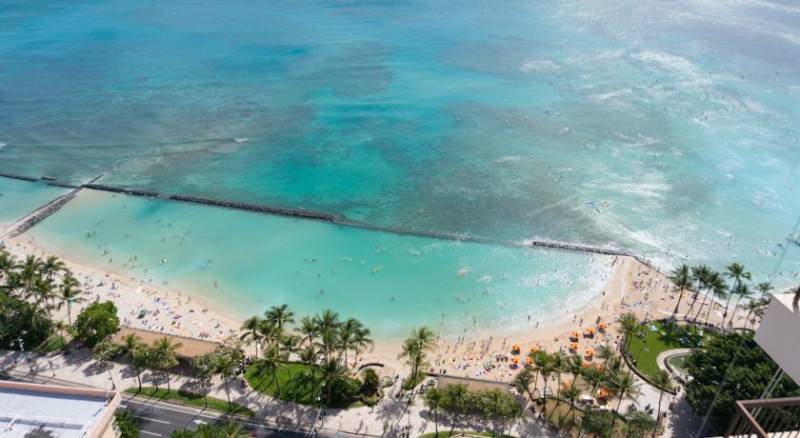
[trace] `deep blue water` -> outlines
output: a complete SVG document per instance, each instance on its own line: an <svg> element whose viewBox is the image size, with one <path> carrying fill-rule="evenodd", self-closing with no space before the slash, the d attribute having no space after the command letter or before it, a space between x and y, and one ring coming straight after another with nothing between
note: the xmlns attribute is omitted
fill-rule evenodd
<svg viewBox="0 0 800 438"><path fill-rule="evenodd" d="M101 1L0 2L0 171L83 180L103 173L105 183L321 210L375 223L511 239L541 237L622 246L669 264L683 258L720 265L739 258L764 277L775 268L800 213L800 6L791 1L577 1L233 1ZM796 251L779 268L785 281L800 269Z"/></svg>

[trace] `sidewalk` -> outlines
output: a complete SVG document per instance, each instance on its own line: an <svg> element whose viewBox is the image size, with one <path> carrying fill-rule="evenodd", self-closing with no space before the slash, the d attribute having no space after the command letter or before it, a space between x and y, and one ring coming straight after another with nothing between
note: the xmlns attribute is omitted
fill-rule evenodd
<svg viewBox="0 0 800 438"><path fill-rule="evenodd" d="M24 361L20 352L0 351L0 369L20 377L47 379L58 384L70 383L104 389L121 391L138 385L135 373L129 366L113 362L103 366L92 359L87 350L76 350L67 355L43 356L27 353L29 361ZM410 406L406 400L396 400L391 397L399 388L387 388L385 398L376 407L363 407L340 410L327 409L320 428L330 433L340 432L368 436L394 436L393 432L408 427L413 437L434 431L434 423L428 420L426 410L421 400L415 399ZM320 425L317 421L319 409L278 400L255 391L241 384L241 380L235 379L229 383L231 400L256 412L255 421L264 422L286 429L304 431ZM559 436L531 418L525 417L509 432L518 436ZM192 379L173 374L170 385L174 389L193 386ZM226 401L224 384L216 379L209 395ZM153 385L148 372L142 375L143 385Z"/></svg>

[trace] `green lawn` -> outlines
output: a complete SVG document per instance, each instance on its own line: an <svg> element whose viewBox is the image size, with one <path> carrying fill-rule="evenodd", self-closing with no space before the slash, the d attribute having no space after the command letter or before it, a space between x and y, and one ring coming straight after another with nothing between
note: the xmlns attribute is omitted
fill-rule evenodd
<svg viewBox="0 0 800 438"><path fill-rule="evenodd" d="M323 388L323 382L322 373L318 367L299 363L284 363L279 366L277 374L277 385L275 384L272 373L264 370L260 362L255 362L247 368L245 376L250 386L257 391L284 400L306 405L319 406L321 403L319 398ZM351 407L364 406L357 400L351 400L343 406L332 406L335 407ZM355 383L356 381L349 379Z"/></svg>
<svg viewBox="0 0 800 438"><path fill-rule="evenodd" d="M65 339L60 335L54 334L35 348L35 352L42 354L47 354L62 350L66 347L67 343Z"/></svg>
<svg viewBox="0 0 800 438"><path fill-rule="evenodd" d="M642 325L643 330L641 336L634 336L628 343L627 350L630 354L630 359L640 373L649 377L655 376L659 369L656 360L660 353L667 350L679 348L694 348L701 347L708 341L710 334L694 326L687 326L674 324L666 325L660 321Z"/></svg>
<svg viewBox="0 0 800 438"><path fill-rule="evenodd" d="M247 368L245 376L250 386L258 391L277 398L306 405L318 405L317 397L319 396L321 388L321 374L317 368L305 364L291 363L282 364L278 369L277 376L278 383L276 386L271 372L264 370L260 363L256 362ZM277 391L280 386L280 393Z"/></svg>
<svg viewBox="0 0 800 438"><path fill-rule="evenodd" d="M169 401L176 401L186 405L198 407L207 407L211 409L223 412L251 417L255 415L253 411L239 404L233 403L229 406L227 400L219 399L176 390L169 391L164 387L157 389L154 387L143 386L141 391L136 387L129 388L125 390L126 393L154 398Z"/></svg>

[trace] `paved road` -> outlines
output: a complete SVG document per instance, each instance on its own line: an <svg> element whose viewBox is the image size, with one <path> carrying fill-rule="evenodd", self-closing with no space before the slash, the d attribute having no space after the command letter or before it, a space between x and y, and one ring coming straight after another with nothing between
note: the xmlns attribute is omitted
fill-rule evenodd
<svg viewBox="0 0 800 438"><path fill-rule="evenodd" d="M224 414L217 413L209 410L203 411L191 408L173 405L157 400L126 396L123 400L122 407L132 412L140 421L142 438L153 437L169 437L172 432L179 429L195 429L198 425L206 423L214 423L225 418ZM260 437L306 437L311 435L297 432L283 431L256 421L240 420L236 421L255 436ZM319 437L326 437L331 435L320 433Z"/></svg>

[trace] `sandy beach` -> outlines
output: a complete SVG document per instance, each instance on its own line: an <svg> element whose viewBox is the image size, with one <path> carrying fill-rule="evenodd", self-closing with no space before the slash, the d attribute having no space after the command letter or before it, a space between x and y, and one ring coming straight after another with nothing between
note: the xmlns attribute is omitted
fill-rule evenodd
<svg viewBox="0 0 800 438"><path fill-rule="evenodd" d="M599 321L605 323L608 328L596 332L592 337L579 337L577 350L579 354L603 344L615 346L619 338L617 319L623 313L632 312L640 319L662 319L672 314L678 295L665 275L631 257L616 257L611 265L609 279L601 293L579 311L533 329L514 329L470 332L463 336L441 335L438 350L431 356L430 372L508 382L519 369L510 362L511 345L520 344L522 357L533 347L551 352L561 350L569 355L570 335L575 331L583 332L591 328L597 329ZM61 254L53 254L59 256L82 284L84 303L72 306L73 319L84 305L95 300L111 300L117 305L123 326L219 342L232 335L238 335L241 321L226 315L188 292L150 283L143 279L125 276L81 264ZM397 357L401 340L376 339L375 345L359 357L359 363L378 362L386 365L385 373L393 373L406 367ZM7 242L7 249L19 259L32 254L43 258L50 255L25 234ZM686 294L679 310L679 317L689 309L690 294ZM722 314L718 307L712 314L712 321L720 321ZM66 311L62 308L58 316L66 321Z"/></svg>

